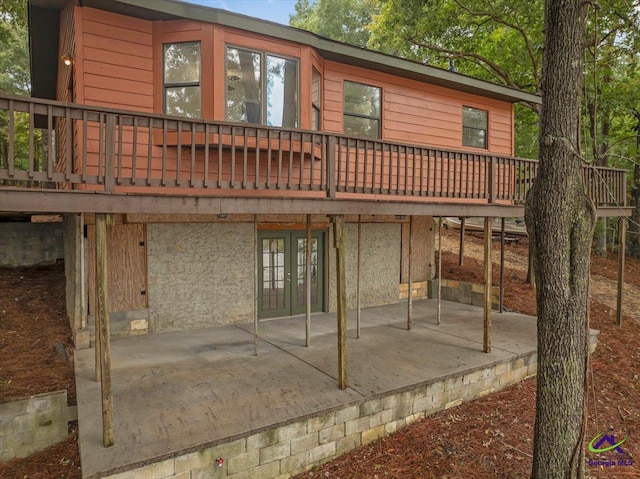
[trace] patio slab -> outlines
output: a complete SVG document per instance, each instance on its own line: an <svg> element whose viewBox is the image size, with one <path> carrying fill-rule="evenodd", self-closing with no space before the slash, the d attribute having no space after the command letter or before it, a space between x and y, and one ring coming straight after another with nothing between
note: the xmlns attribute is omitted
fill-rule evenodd
<svg viewBox="0 0 640 479"><path fill-rule="evenodd" d="M112 339L112 377L114 401L115 445L109 448L102 447L100 385L94 381L94 349L77 351L75 360L81 454L83 477L97 477L197 450L205 445L214 445L302 418L316 415L393 391L405 390L432 381L457 375L535 352L536 318L511 313L493 314L493 351L489 354L482 353L482 309L446 301L442 303L442 325L435 324L435 300L413 302L413 330L406 330L406 303L361 310L361 339L355 339L355 310L348 313L347 373L349 388L340 391L337 386L337 346L335 313L312 315L311 347L304 347L304 316L259 322L258 356L253 356L253 324L245 324L188 331Z"/></svg>

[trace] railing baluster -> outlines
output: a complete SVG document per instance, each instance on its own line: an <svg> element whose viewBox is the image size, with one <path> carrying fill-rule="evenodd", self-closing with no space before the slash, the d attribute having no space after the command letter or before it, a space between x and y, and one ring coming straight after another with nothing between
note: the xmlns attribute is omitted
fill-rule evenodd
<svg viewBox="0 0 640 479"><path fill-rule="evenodd" d="M118 121L117 120L118 129L118 133L117 148L114 148L114 163L117 156L117 172L116 181L119 186L121 184L122 172L122 160L123 156L122 152L123 144L122 138L123 134L123 124L121 115L117 115Z"/></svg>
<svg viewBox="0 0 640 479"><path fill-rule="evenodd" d="M315 147L317 135L313 132L310 136L310 141L309 145L310 153L310 163L309 170L310 168L309 185L309 189L312 190L314 189L315 165L316 161L315 154Z"/></svg>
<svg viewBox="0 0 640 479"><path fill-rule="evenodd" d="M137 160L138 133L138 116L133 117L132 144L132 162L131 181L132 185L136 185Z"/></svg>
<svg viewBox="0 0 640 479"><path fill-rule="evenodd" d="M255 165L254 186L254 190L259 188L260 170L260 140L263 130L259 129L256 129L256 142Z"/></svg>
<svg viewBox="0 0 640 479"><path fill-rule="evenodd" d="M177 144L176 151L177 155L176 166L176 173L175 184L178 188L181 184L182 160L182 140L183 122L180 120L178 120L177 125Z"/></svg>
<svg viewBox="0 0 640 479"><path fill-rule="evenodd" d="M305 161L304 140L304 133L300 133L300 157L299 176L299 180L298 189L301 190L303 189L304 179L304 165Z"/></svg>
<svg viewBox="0 0 640 479"><path fill-rule="evenodd" d="M65 120L64 124L65 136L65 181L68 182L71 180L71 176L73 172L73 155L72 134L72 130L73 124L71 118L70 111L70 107L65 107Z"/></svg>
<svg viewBox="0 0 640 479"><path fill-rule="evenodd" d="M47 155L48 159L47 164L47 178L49 181L53 179L54 161L54 157L53 140L54 130L53 126L52 105L47 105Z"/></svg>
<svg viewBox="0 0 640 479"><path fill-rule="evenodd" d="M287 174L287 179L286 188L291 190L292 184L292 172L294 156L293 155L294 147L293 149L294 141L294 134L291 132L289 132L289 136L290 140L289 145L289 154Z"/></svg>
<svg viewBox="0 0 640 479"><path fill-rule="evenodd" d="M218 155L218 169L217 184L217 188L221 188L223 183L223 171L222 167L223 159L223 126L217 126L218 136L218 143L217 147Z"/></svg>
<svg viewBox="0 0 640 479"><path fill-rule="evenodd" d="M236 169L235 165L236 161L236 138L235 127L231 127L231 175L229 184L231 188L235 188L235 173Z"/></svg>
<svg viewBox="0 0 640 479"><path fill-rule="evenodd" d="M210 124L206 123L204 126L204 161L203 184L203 188L209 188L209 177L210 155Z"/></svg>
<svg viewBox="0 0 640 479"><path fill-rule="evenodd" d="M147 145L148 149L147 154L147 175L146 182L149 187L152 182L152 177L153 155L153 137L154 121L150 117L148 124L148 132Z"/></svg>
<svg viewBox="0 0 640 479"><path fill-rule="evenodd" d="M196 161L196 123L192 121L191 124L191 142L190 147L191 151L190 172L190 186L193 187L195 186Z"/></svg>
<svg viewBox="0 0 640 479"><path fill-rule="evenodd" d="M162 186L166 186L167 162L167 152L168 134L168 130L167 119L163 119L163 139L162 148L161 171L161 180L160 182Z"/></svg>
<svg viewBox="0 0 640 479"><path fill-rule="evenodd" d="M29 102L29 113L28 111L29 119L29 158L28 175L29 179L34 179L34 172L38 169L36 164L37 160L36 158L35 141L35 121L34 104Z"/></svg>
<svg viewBox="0 0 640 479"><path fill-rule="evenodd" d="M110 193L114 192L115 188L115 135L116 119L115 114L108 114L106 120L105 143L105 192Z"/></svg>
<svg viewBox="0 0 640 479"><path fill-rule="evenodd" d="M8 172L9 178L13 178L15 175L15 127L14 110L15 106L14 104L14 100L9 100L9 107L8 130L9 135L8 142L8 159L7 157L8 165Z"/></svg>
<svg viewBox="0 0 640 479"><path fill-rule="evenodd" d="M266 181L265 186L266 184L266 189L270 189L271 185L271 179L272 149L272 130L267 130L267 166Z"/></svg>
<svg viewBox="0 0 640 479"><path fill-rule="evenodd" d="M249 133L249 128L244 126L244 132L243 139L244 137L243 154L243 163L242 178L241 185L242 189L247 189L247 181L248 159L248 155Z"/></svg>
<svg viewBox="0 0 640 479"><path fill-rule="evenodd" d="M336 191L337 187L336 182L336 137L333 135L329 135L327 139L328 140L327 151L327 197L332 198L336 198ZM339 175L340 169L338 165L338 177ZM340 148L337 149L340 151Z"/></svg>

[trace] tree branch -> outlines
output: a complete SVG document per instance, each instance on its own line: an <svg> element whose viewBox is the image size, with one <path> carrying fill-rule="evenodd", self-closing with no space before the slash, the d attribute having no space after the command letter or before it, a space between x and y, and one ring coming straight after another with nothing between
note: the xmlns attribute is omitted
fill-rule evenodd
<svg viewBox="0 0 640 479"><path fill-rule="evenodd" d="M536 85L540 84L538 63L532 46L525 30L517 24L509 22L498 16L490 12L481 12L475 11L463 3L459 0L453 0L457 5L468 13L473 16L480 16L489 18L497 23L513 29L518 32L523 39L526 49L532 65L534 78Z"/></svg>

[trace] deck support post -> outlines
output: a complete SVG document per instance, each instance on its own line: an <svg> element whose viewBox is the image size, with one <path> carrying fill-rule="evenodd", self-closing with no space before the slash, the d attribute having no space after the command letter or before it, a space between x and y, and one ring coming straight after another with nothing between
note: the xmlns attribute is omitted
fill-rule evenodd
<svg viewBox="0 0 640 479"><path fill-rule="evenodd" d="M504 276L505 254L505 219L503 216L501 219L501 234L500 239L501 243L500 258L500 268L499 291L499 312L502 313L504 312Z"/></svg>
<svg viewBox="0 0 640 479"><path fill-rule="evenodd" d="M254 292L253 319L254 327L253 336L254 356L258 356L258 315L259 307L258 309L259 295L259 250L258 227L258 215L254 213L253 219L254 267Z"/></svg>
<svg viewBox="0 0 640 479"><path fill-rule="evenodd" d="M310 348L311 307L311 243L312 239L311 228L311 214L306 214L306 233L305 266L305 295L306 299L305 304L305 346Z"/></svg>
<svg viewBox="0 0 640 479"><path fill-rule="evenodd" d="M617 326L622 326L622 308L624 284L625 253L626 241L626 216L621 216L618 220L618 234L619 238L618 253L618 273L617 296L616 321Z"/></svg>
<svg viewBox="0 0 640 479"><path fill-rule="evenodd" d="M408 300L407 315L407 330L412 330L412 266L413 244L413 215L410 215L409 220L409 230L408 253L408 273L407 296Z"/></svg>
<svg viewBox="0 0 640 479"><path fill-rule="evenodd" d="M96 232L95 236L96 250L96 331L100 330L100 362L103 430L103 447L111 447L114 443L113 398L111 380L110 328L109 319L108 292L108 272L107 225L113 225L113 214L96 213Z"/></svg>
<svg viewBox="0 0 640 479"><path fill-rule="evenodd" d="M486 354L491 352L491 309L492 303L491 299L492 285L492 228L493 218L489 217L485 217L484 226L484 261L485 265L484 274L485 283L484 294L484 330L483 350Z"/></svg>
<svg viewBox="0 0 640 479"><path fill-rule="evenodd" d="M347 364L346 351L346 339L347 321L346 310L345 257L344 226L344 215L335 215L333 218L333 224L334 244L336 259L336 276L337 292L336 296L337 304L338 355L338 387L345 390L347 386L347 375L346 368Z"/></svg>
<svg viewBox="0 0 640 479"><path fill-rule="evenodd" d="M437 325L441 324L441 303L442 281L442 217L438 217L438 280L437 303Z"/></svg>
<svg viewBox="0 0 640 479"><path fill-rule="evenodd" d="M461 217L460 220L460 227L459 250L459 265L462 266L464 265L464 243L465 229L466 217Z"/></svg>
<svg viewBox="0 0 640 479"><path fill-rule="evenodd" d="M356 315L356 339L360 338L361 305L360 292L361 261L361 248L362 232L361 215L358 215L357 243L357 264L356 287L356 300L357 304Z"/></svg>

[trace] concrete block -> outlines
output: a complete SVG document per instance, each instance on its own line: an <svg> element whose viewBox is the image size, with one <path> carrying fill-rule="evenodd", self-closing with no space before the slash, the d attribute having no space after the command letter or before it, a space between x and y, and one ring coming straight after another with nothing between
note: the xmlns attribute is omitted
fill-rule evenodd
<svg viewBox="0 0 640 479"><path fill-rule="evenodd" d="M343 409L337 411L335 417L335 425L356 419L360 417L360 407L356 405L350 406Z"/></svg>
<svg viewBox="0 0 640 479"><path fill-rule="evenodd" d="M370 415L370 427L374 427L385 424L391 421L393 417L392 411L387 409L388 410L383 410L376 413Z"/></svg>
<svg viewBox="0 0 640 479"><path fill-rule="evenodd" d="M386 434L392 434L398 430L403 428L406 424L406 420L403 418L404 419L400 419L389 422L385 424L385 430Z"/></svg>
<svg viewBox="0 0 640 479"><path fill-rule="evenodd" d="M88 329L78 329L73 332L73 341L75 348L79 350L84 349L88 349L90 346L90 334Z"/></svg>
<svg viewBox="0 0 640 479"><path fill-rule="evenodd" d="M257 466L260 464L260 455L259 450L252 450L230 458L225 461L227 465L227 473L232 474L238 472L247 470Z"/></svg>
<svg viewBox="0 0 640 479"><path fill-rule="evenodd" d="M229 458L234 457L247 452L246 443L246 439L242 438L232 442L215 446L211 448L212 463L216 458L220 457L225 458Z"/></svg>
<svg viewBox="0 0 640 479"><path fill-rule="evenodd" d="M316 417L310 418L307 421L307 432L309 433L330 427L336 424L336 416L335 411L327 414Z"/></svg>
<svg viewBox="0 0 640 479"><path fill-rule="evenodd" d="M259 450L260 464L266 464L275 461L279 460L290 455L291 451L290 448L290 442L286 442L284 443L280 443L270 446L265 447Z"/></svg>
<svg viewBox="0 0 640 479"><path fill-rule="evenodd" d="M178 473L200 469L212 464L215 459L221 456L214 456L212 447L204 450L191 453L185 455L179 456L174 459L175 467L175 472Z"/></svg>
<svg viewBox="0 0 640 479"><path fill-rule="evenodd" d="M320 445L308 451L308 459L309 463L314 463L333 456L336 454L336 442L331 442L326 444Z"/></svg>
<svg viewBox="0 0 640 479"><path fill-rule="evenodd" d="M369 428L369 416L361 418L354 419L345 423L345 434L348 435L361 432Z"/></svg>
<svg viewBox="0 0 640 479"><path fill-rule="evenodd" d="M270 463L261 465L246 471L241 472L227 476L231 479L258 479L271 478L276 476L280 474L280 462L272 462Z"/></svg>
<svg viewBox="0 0 640 479"><path fill-rule="evenodd" d="M319 445L320 444L318 432L313 432L306 435L291 439L290 444L291 450L290 454L296 454L300 452L308 450Z"/></svg>
<svg viewBox="0 0 640 479"><path fill-rule="evenodd" d="M345 436L345 423L341 423L341 424L320 430L318 433L319 440L319 444L324 444L333 441L335 441Z"/></svg>
<svg viewBox="0 0 640 479"><path fill-rule="evenodd" d="M306 425L306 421L302 421L283 426L278 429L278 442L283 442L291 440L293 438L301 436L307 434Z"/></svg>
<svg viewBox="0 0 640 479"><path fill-rule="evenodd" d="M289 473L290 474L296 473L304 469L309 464L308 459L308 451L305 451L294 454L282 459L280 462L280 472L283 474Z"/></svg>
<svg viewBox="0 0 640 479"><path fill-rule="evenodd" d="M362 445L361 433L356 433L337 440L336 443L336 454L340 455L344 453Z"/></svg>
<svg viewBox="0 0 640 479"><path fill-rule="evenodd" d="M449 409L460 405L464 402L463 401L460 397L460 399L456 399L446 404L444 410Z"/></svg>
<svg viewBox="0 0 640 479"><path fill-rule="evenodd" d="M147 319L136 319L130 321L130 330L131 334L145 334L149 332L149 327Z"/></svg>
<svg viewBox="0 0 640 479"><path fill-rule="evenodd" d="M136 469L109 476L109 479L164 479L173 476L175 472L174 467L174 459L170 459L164 461L155 463Z"/></svg>
<svg viewBox="0 0 640 479"><path fill-rule="evenodd" d="M362 443L363 445L377 440L385 436L385 425L380 425L375 427L368 429L362 432Z"/></svg>
<svg viewBox="0 0 640 479"><path fill-rule="evenodd" d="M424 419L425 416L424 413L417 413L409 416L405 418L406 424L407 426L414 422L418 421L419 420Z"/></svg>
<svg viewBox="0 0 640 479"><path fill-rule="evenodd" d="M278 429L272 429L254 435L246 438L246 447L247 451L258 449L278 443Z"/></svg>
<svg viewBox="0 0 640 479"><path fill-rule="evenodd" d="M383 405L383 409L392 409L397 408L397 407L399 403L398 395L396 394L392 394L388 396L387 396L382 399Z"/></svg>
<svg viewBox="0 0 640 479"><path fill-rule="evenodd" d="M433 406L433 396L423 396L425 397L420 397L415 400L412 407L412 412L414 413L423 412L427 410Z"/></svg>
<svg viewBox="0 0 640 479"><path fill-rule="evenodd" d="M383 409L383 399L373 399L368 401L367 401L361 405L360 410L360 415L361 417L375 413Z"/></svg>

